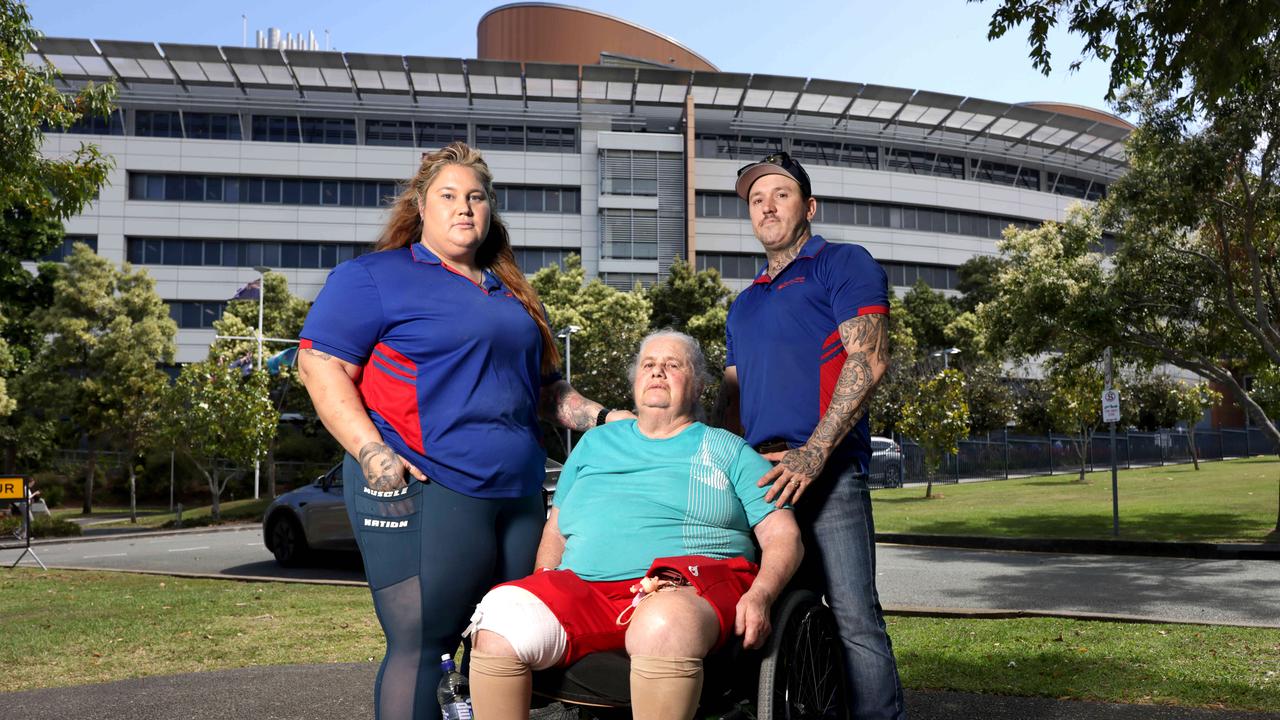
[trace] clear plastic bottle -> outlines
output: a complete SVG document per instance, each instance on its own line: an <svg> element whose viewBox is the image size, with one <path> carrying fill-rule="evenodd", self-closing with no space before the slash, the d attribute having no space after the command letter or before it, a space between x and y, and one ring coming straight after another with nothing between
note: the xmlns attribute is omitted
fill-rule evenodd
<svg viewBox="0 0 1280 720"><path fill-rule="evenodd" d="M443 720L471 720L473 716L469 694L469 684L467 678L457 670L451 655L445 653L441 658L441 667L443 674L437 688L437 699L443 715Z"/></svg>

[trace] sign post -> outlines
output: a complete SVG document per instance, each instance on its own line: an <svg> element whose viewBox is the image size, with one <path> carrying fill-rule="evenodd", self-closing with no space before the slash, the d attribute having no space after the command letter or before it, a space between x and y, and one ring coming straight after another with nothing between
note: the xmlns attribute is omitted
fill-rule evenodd
<svg viewBox="0 0 1280 720"><path fill-rule="evenodd" d="M25 476L0 476L0 501L19 501L22 505L21 535L25 542L24 550L10 567L15 568L28 553L44 570L48 569L31 548L31 496L29 478Z"/></svg>
<svg viewBox="0 0 1280 720"><path fill-rule="evenodd" d="M1120 419L1120 395L1113 387L1113 369L1111 348L1107 347L1104 354L1105 370L1105 388L1101 396L1102 412L1102 421L1110 425L1110 446L1112 485L1113 513L1113 537L1119 537L1118 486L1116 440L1116 424Z"/></svg>

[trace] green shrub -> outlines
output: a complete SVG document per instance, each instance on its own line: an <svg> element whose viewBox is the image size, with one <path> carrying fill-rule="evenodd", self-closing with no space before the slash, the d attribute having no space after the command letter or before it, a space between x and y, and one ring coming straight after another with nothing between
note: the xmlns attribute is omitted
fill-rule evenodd
<svg viewBox="0 0 1280 720"><path fill-rule="evenodd" d="M82 530L80 526L65 519L42 516L33 517L31 529L33 538L74 537L82 535ZM0 520L0 537L8 538L20 527L21 518L14 516L6 516Z"/></svg>

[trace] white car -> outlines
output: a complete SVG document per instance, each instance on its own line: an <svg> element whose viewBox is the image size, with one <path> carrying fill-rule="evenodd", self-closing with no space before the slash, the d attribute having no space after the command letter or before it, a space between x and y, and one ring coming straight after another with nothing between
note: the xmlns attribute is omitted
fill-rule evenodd
<svg viewBox="0 0 1280 720"><path fill-rule="evenodd" d="M873 435L870 439L872 452L868 479L870 483L884 487L898 487L901 483L902 453L901 446L895 441L890 438Z"/></svg>

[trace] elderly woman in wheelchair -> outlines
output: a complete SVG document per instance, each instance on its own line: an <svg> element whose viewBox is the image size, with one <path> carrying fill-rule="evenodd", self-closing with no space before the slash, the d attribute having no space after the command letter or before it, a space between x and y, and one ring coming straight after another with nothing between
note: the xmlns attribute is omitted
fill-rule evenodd
<svg viewBox="0 0 1280 720"><path fill-rule="evenodd" d="M630 657L630 701L634 718L693 718L703 686L703 657L737 635L745 648L759 647L770 634L770 608L797 568L803 551L792 511L767 504L756 482L771 466L735 435L697 422L697 403L708 377L702 352L693 337L665 330L646 337L632 367L637 420L610 423L588 432L566 462L537 555L538 571L528 577L496 587L485 596L474 615L470 678L475 715L483 720L529 717L533 670L568 666L592 652L624 649Z"/></svg>

